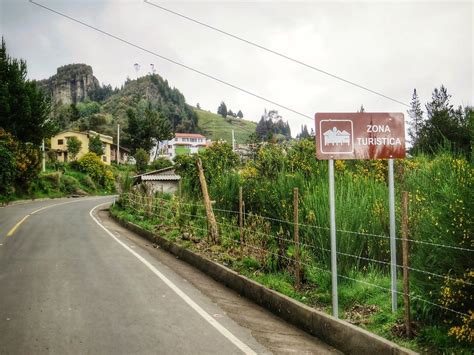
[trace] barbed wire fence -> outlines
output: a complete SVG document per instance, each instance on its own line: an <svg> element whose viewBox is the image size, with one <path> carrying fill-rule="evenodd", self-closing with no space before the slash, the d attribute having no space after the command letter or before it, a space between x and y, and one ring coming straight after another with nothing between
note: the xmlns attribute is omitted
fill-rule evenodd
<svg viewBox="0 0 474 355"><path fill-rule="evenodd" d="M317 244L315 239L298 238L290 239L291 235L296 232L295 226L326 233L330 227L301 223L247 212L213 207L214 211L220 214L217 223L220 229L226 237L225 243L235 252L235 257L248 258L255 258L261 262L269 257L285 265L289 271L293 273L297 284L300 276L296 274L300 267L332 275L327 263L331 250ZM132 209L141 218L155 220L158 225L165 224L182 232L192 230L197 237L197 241L203 241L212 242L208 238L208 227L204 204L195 202L183 201L178 197L164 198L157 195L148 195L136 192L122 194L119 201L125 207ZM415 302L419 302L462 317L471 317L468 314L432 301L404 288L396 290L397 294ZM454 278L448 273L444 275L427 270L406 265L396 264L397 269L425 275L430 278L438 278L442 280L450 280L473 286L470 281ZM337 250L338 257L361 261L368 265L375 265L381 268L390 267L390 262L361 255L357 255ZM360 284L377 290L381 290L390 294L390 288L345 274L338 273L337 277L344 280ZM474 249L405 238L396 238L406 242L473 253ZM337 232L353 236L372 237L384 239L389 239L387 235L350 231L338 228ZM276 233L271 229L274 222L288 227ZM289 248L303 252L287 253ZM244 224L239 223L242 217ZM245 236L239 239L239 234ZM296 284L295 289L300 287ZM319 260L315 260L317 255Z"/></svg>

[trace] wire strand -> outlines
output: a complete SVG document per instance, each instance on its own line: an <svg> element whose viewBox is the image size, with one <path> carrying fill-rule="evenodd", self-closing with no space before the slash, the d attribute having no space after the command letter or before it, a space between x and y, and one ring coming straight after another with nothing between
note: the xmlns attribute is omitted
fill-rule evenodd
<svg viewBox="0 0 474 355"><path fill-rule="evenodd" d="M421 244L450 249L469 252L474 252L474 249L466 248L457 246L442 244L426 241L418 240L407 238L408 242ZM364 232L358 232L341 229L336 229L337 232L346 233L344 234L360 235L385 239L390 239L390 236L385 235L381 234L377 234ZM294 225L294 222L271 217L264 216L260 215L250 212L244 212L243 215L251 217L256 217L261 218L272 221ZM314 229L329 230L331 228L322 226L305 224L303 223L298 223L299 227L305 227ZM221 209L213 207L213 210L223 212L237 214L241 213L238 211L224 209ZM206 207L202 204L180 202L181 204L199 206ZM395 237L396 240L402 241L404 239L399 237Z"/></svg>
<svg viewBox="0 0 474 355"><path fill-rule="evenodd" d="M220 33L270 53L305 67L351 85L371 93L392 101L407 107L411 106L408 104L362 85L339 76L322 69L306 63L298 59L289 56L249 40L228 32L205 23L178 12L157 4L148 0L144 0L145 3L154 7L190 21L204 27Z"/></svg>
<svg viewBox="0 0 474 355"><path fill-rule="evenodd" d="M243 88L214 76L167 57L122 38L96 27L70 16L46 6L38 3L32 0L30 0L30 3L63 17L107 36L121 42L169 62L196 73L247 94L274 105L293 113L308 119L312 120L314 118L289 107L266 98L260 95Z"/></svg>
<svg viewBox="0 0 474 355"><path fill-rule="evenodd" d="M408 270L424 274L431 276L440 278L444 280L452 280L457 281L464 284L470 285L474 285L473 283L463 280L459 280L455 279L448 275L443 275L412 267L408 266L407 267ZM375 259L352 254L346 253L340 251L336 251L337 254L343 256L376 263L388 266L393 265L389 262ZM243 227L242 230L248 232L269 237L278 240L292 244L295 244L295 241L259 231L253 230ZM314 250L321 250L327 252L331 252L331 250L323 247L317 247L300 241L299 245ZM232 225L227 223L215 221L218 225L235 229L240 229L240 226ZM207 219L207 216L201 216L179 212L183 215L196 218ZM156 208L173 212L171 209L154 205L155 209ZM395 267L403 269L404 267L403 265L395 264ZM155 198L162 201L172 202L159 198ZM147 205L142 205L145 207Z"/></svg>

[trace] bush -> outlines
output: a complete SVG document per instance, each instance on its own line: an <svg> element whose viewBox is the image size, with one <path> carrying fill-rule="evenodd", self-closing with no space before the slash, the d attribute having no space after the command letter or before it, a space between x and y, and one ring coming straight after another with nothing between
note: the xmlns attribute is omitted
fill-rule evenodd
<svg viewBox="0 0 474 355"><path fill-rule="evenodd" d="M28 187L38 176L40 172L41 158L39 148L29 143L23 143L17 140L9 133L0 128L0 188L0 193L6 194L11 192L14 186L20 187L26 191Z"/></svg>
<svg viewBox="0 0 474 355"><path fill-rule="evenodd" d="M80 185L78 180L71 176L62 174L60 182L60 190L68 194L72 194L76 192L76 191L80 189Z"/></svg>
<svg viewBox="0 0 474 355"><path fill-rule="evenodd" d="M95 153L89 152L79 159L78 162L81 171L89 175L94 181L98 183L108 191L114 191L114 177L112 172L109 167L107 167Z"/></svg>
<svg viewBox="0 0 474 355"><path fill-rule="evenodd" d="M14 154L9 148L0 141L0 195L7 195L12 192L16 171L16 162Z"/></svg>
<svg viewBox="0 0 474 355"><path fill-rule="evenodd" d="M432 243L464 248L460 250L450 248L438 247L429 244L413 243L411 251L411 263L414 268L427 269L433 273L446 276L444 278L434 277L420 273L413 273L413 278L428 300L435 303L442 302L462 313L468 314L472 307L472 302L467 302L461 298L461 289L451 294L449 290L453 290L463 283L455 284L452 280L466 280L472 270L472 253L467 250L472 249L474 229L474 168L464 157L443 153L431 159L421 156L413 160L411 164L411 170L406 179L406 183L410 193L410 209L411 239ZM455 321L454 315L450 312L431 312L433 318L437 319L442 318L447 322ZM419 312L424 313L422 308Z"/></svg>
<svg viewBox="0 0 474 355"><path fill-rule="evenodd" d="M163 158L159 158L155 160L149 165L149 168L152 170L158 170L163 169L169 167L173 165L171 161L169 159Z"/></svg>
<svg viewBox="0 0 474 355"><path fill-rule="evenodd" d="M144 149L140 148L141 149L138 149L135 155L136 165L136 166L138 173L142 173L146 171L148 164L149 159L149 155Z"/></svg>
<svg viewBox="0 0 474 355"><path fill-rule="evenodd" d="M54 172L52 173L44 174L40 177L44 180L50 183L53 187L58 188L60 187L61 175L63 174L60 172Z"/></svg>
<svg viewBox="0 0 474 355"><path fill-rule="evenodd" d="M87 153L78 160L80 170L86 173L96 182L100 182L104 173L105 168L105 164L101 160L101 158L94 153L91 152Z"/></svg>
<svg viewBox="0 0 474 355"><path fill-rule="evenodd" d="M89 175L85 175L83 179L82 180L82 184L86 187L91 190L95 190L97 189L96 185L92 179Z"/></svg>

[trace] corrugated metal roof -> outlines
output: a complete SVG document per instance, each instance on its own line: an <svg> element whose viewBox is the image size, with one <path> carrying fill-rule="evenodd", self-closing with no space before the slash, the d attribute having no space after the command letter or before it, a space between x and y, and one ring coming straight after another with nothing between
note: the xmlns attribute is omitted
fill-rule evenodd
<svg viewBox="0 0 474 355"><path fill-rule="evenodd" d="M141 176L141 180L144 181L166 181L179 180L182 178L178 175L174 174L164 175L166 174L155 174L151 175L145 175Z"/></svg>

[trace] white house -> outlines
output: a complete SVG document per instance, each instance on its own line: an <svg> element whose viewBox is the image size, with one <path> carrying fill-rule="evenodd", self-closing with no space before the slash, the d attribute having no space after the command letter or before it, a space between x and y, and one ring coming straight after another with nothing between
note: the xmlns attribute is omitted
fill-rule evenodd
<svg viewBox="0 0 474 355"><path fill-rule="evenodd" d="M170 159L174 159L176 155L187 154L194 154L210 145L210 140L207 140L206 137L200 134L190 133L176 133L174 138L172 140L160 142L158 148L160 156L164 156Z"/></svg>
<svg viewBox="0 0 474 355"><path fill-rule="evenodd" d="M160 192L163 193L173 193L177 192L179 182L181 178L178 174L175 173L175 168L173 166L162 169L153 171L139 175L134 177L134 185L141 184L145 186L146 190L152 193Z"/></svg>
<svg viewBox="0 0 474 355"><path fill-rule="evenodd" d="M328 130L323 134L324 136L324 145L336 145L340 144L341 145L345 144L350 145L350 133L344 130L342 131L339 130L335 127L333 127L332 130Z"/></svg>

